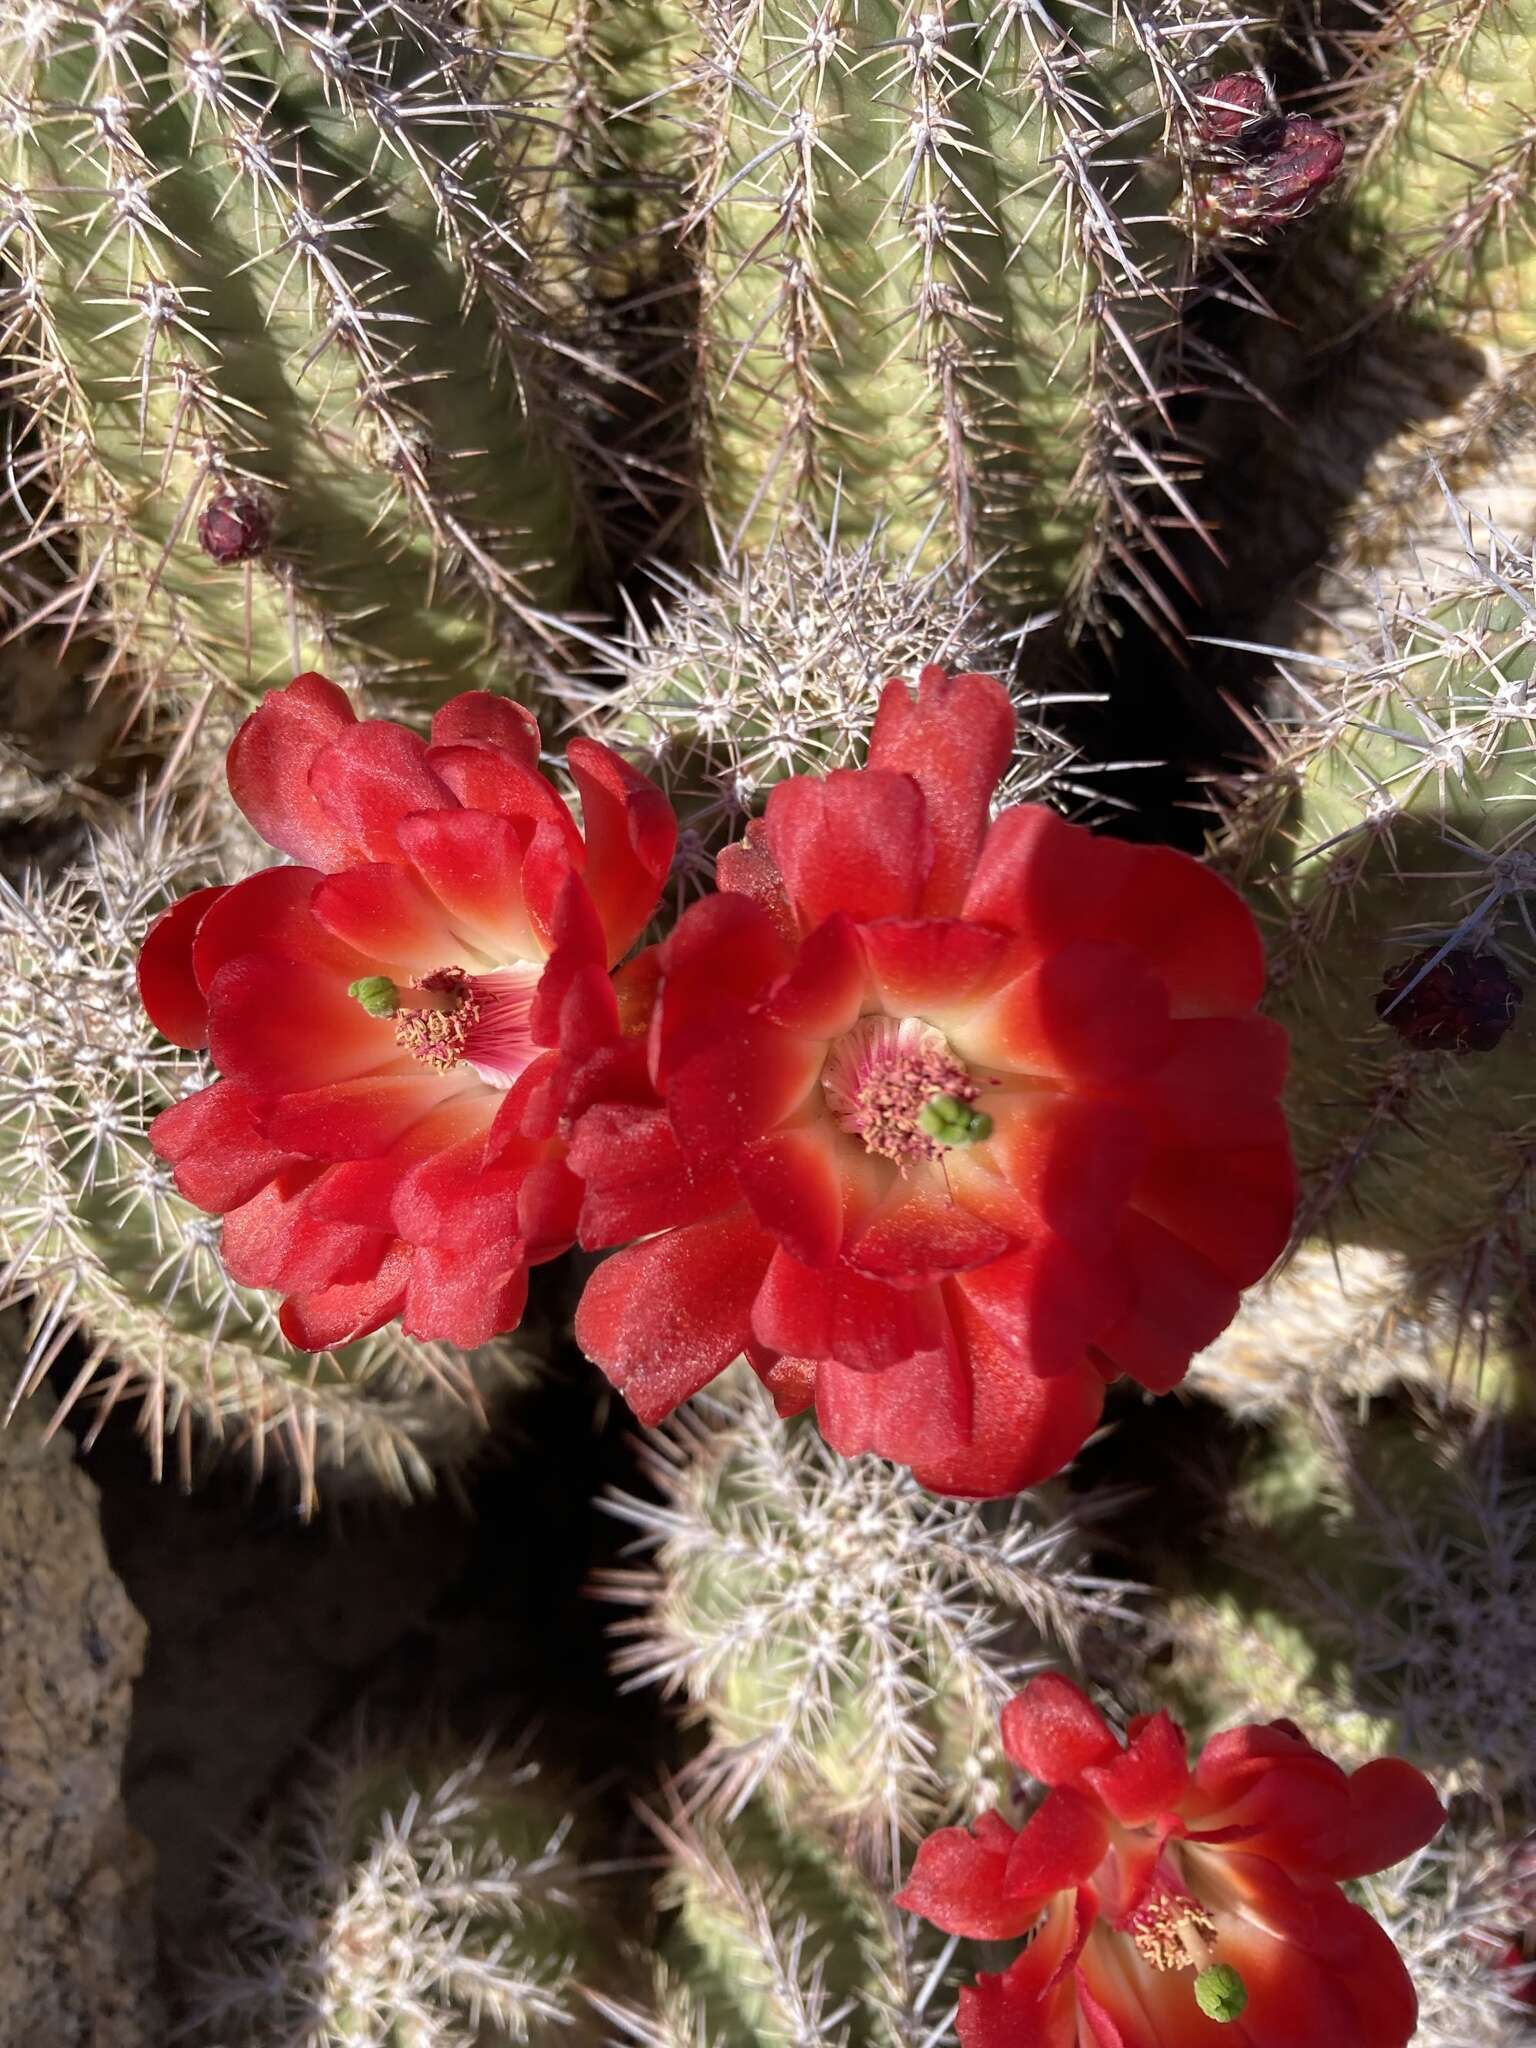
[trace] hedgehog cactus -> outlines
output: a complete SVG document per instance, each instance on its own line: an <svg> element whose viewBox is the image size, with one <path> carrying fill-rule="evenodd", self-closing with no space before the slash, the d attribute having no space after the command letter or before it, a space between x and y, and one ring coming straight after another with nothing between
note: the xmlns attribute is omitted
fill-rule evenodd
<svg viewBox="0 0 1536 2048"><path fill-rule="evenodd" d="M1536 612L1528 563L1494 535L1484 562L1470 545L1459 574L1381 600L1373 636L1308 666L1298 719L1276 725L1271 766L1256 778L1228 821L1222 853L1268 927L1272 1009L1293 1035L1291 1111L1304 1187L1298 1232L1399 1260L1407 1267L1406 1314L1439 1313L1433 1304L1456 1303L1466 1334L1464 1379L1475 1387L1479 1346L1495 1367L1524 1347L1524 1275L1530 1247L1531 1155L1521 1083L1536 1015L1519 1001L1536 945L1530 912L1530 693ZM1517 1391L1490 1369L1489 1392L1515 1400Z"/></svg>
<svg viewBox="0 0 1536 2048"><path fill-rule="evenodd" d="M811 9L774 0L734 0L700 11L701 47L682 115L696 133L690 225L700 250L704 492L711 516L732 541L751 545L797 524L859 542L884 523L891 546L981 573L1006 598L1052 606L1070 591L1084 604L1136 529L1150 529L1167 504L1188 515L1178 480L1151 450L1146 429L1165 405L1179 304L1191 277L1189 232L1174 222L1183 194L1183 157L1199 154L1199 85L1253 29L1254 17L1213 3L1102 11L1072 6L1057 21L1015 0L935 9L919 0L826 0Z"/></svg>
<svg viewBox="0 0 1536 2048"><path fill-rule="evenodd" d="M708 1742L690 1772L715 1808L733 1812L758 1793L774 1814L843 1831L877 1867L895 1862L900 1836L919 1831L955 1800L981 1807L996 1797L996 1712L1022 1675L1045 1658L1085 1655L1103 1634L1132 1631L1123 1590L1089 1571L1082 1521L1028 1494L991 1513L931 1497L899 1470L838 1460L809 1425L781 1423L752 1388L731 1384L650 1444L645 1466L663 1505L625 1496L610 1504L656 1554L650 1567L607 1575L606 1593L641 1611L619 1627L618 1671L683 1694L708 1726Z"/></svg>
<svg viewBox="0 0 1536 2048"><path fill-rule="evenodd" d="M76 555L76 579L52 600L57 617L99 603L110 619L109 671L131 669L137 689L196 700L226 688L247 699L329 653L335 667L395 699L431 702L471 684L526 685L556 634L549 609L569 598L581 555L580 406L547 397L552 366L571 368L571 316L561 305L562 259L528 236L519 159L532 113L490 97L501 56L434 7L377 10L306 4L95 5L37 7L12 20L4 56L11 327L22 368L15 388L32 414L52 536Z"/></svg>
<svg viewBox="0 0 1536 2048"><path fill-rule="evenodd" d="M329 1755L239 1850L226 1873L221 1899L224 1952L202 1964L189 2001L194 2038L212 2048L337 2048L367 2040L413 2048L502 2048L513 2043L597 2041L600 2032L582 1986L619 1988L622 1964L593 1922L604 1888L583 1850L580 1826L559 1786L545 1781L525 1742L505 1753L454 1751L440 1744Z"/></svg>
<svg viewBox="0 0 1536 2048"><path fill-rule="evenodd" d="M292 1351L279 1333L273 1301L230 1282L218 1259L217 1223L177 1194L146 1136L154 1115L199 1082L198 1062L161 1040L140 1009L133 972L147 925L182 888L206 875L206 851L188 846L163 814L151 814L94 840L90 864L51 883L35 878L19 892L0 882L0 992L8 1057L0 1084L0 1145L7 1190L0 1226L6 1292L31 1299L33 1385L63 1354L76 1369L70 1400L90 1389L108 1403L135 1394L157 1471L169 1440L185 1477L204 1442L227 1437L260 1465L265 1456L287 1469L306 1509L320 1482L372 1485L403 1495L430 1488L434 1467L465 1459L485 1428L484 1398L527 1377L533 1347L524 1339L463 1356L386 1331L316 1360Z"/></svg>

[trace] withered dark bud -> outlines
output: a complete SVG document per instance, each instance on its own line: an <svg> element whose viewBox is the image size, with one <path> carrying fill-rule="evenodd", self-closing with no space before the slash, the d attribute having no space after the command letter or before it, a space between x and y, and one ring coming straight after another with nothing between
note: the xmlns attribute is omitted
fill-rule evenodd
<svg viewBox="0 0 1536 2048"><path fill-rule="evenodd" d="M1254 74L1234 74L1210 84L1200 95L1200 134L1213 148L1214 163L1197 196L1200 223L1209 230L1263 233L1305 213L1338 174L1344 155L1343 139L1307 115L1281 116L1272 109L1263 81Z"/></svg>
<svg viewBox="0 0 1536 2048"><path fill-rule="evenodd" d="M1416 1050L1460 1053L1492 1051L1515 1021L1523 999L1523 990L1497 955L1455 946L1437 960L1438 948L1430 947L1393 966L1375 1000L1376 1013Z"/></svg>
<svg viewBox="0 0 1536 2048"><path fill-rule="evenodd" d="M210 558L223 566L251 560L265 551L271 539L273 518L270 502L263 496L252 491L223 491L211 500L199 517L197 529L200 545Z"/></svg>

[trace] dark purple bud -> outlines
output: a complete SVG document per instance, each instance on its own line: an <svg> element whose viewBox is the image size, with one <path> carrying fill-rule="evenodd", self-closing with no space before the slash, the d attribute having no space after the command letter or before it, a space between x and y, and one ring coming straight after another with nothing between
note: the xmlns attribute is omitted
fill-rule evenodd
<svg viewBox="0 0 1536 2048"><path fill-rule="evenodd" d="M199 517L197 530L200 544L210 558L223 566L251 560L265 551L271 539L273 520L271 504L264 496L247 490L221 492L210 501Z"/></svg>
<svg viewBox="0 0 1536 2048"><path fill-rule="evenodd" d="M1430 947L1393 966L1375 1000L1376 1013L1416 1050L1460 1053L1492 1051L1515 1021L1523 999L1523 990L1498 956L1458 945L1437 958L1438 948Z"/></svg>
<svg viewBox="0 0 1536 2048"><path fill-rule="evenodd" d="M1268 117L1270 104L1263 80L1253 74L1231 74L1203 87L1199 97L1201 134L1210 141L1229 141L1238 138L1249 125Z"/></svg>

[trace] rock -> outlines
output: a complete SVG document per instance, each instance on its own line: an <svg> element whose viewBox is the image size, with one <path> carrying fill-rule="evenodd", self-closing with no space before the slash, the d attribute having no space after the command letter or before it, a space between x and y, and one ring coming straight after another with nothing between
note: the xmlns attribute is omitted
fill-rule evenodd
<svg viewBox="0 0 1536 2048"><path fill-rule="evenodd" d="M129 1826L121 1800L121 1774L135 1680L143 1663L148 1630L110 1568L99 1525L97 1490L76 1465L67 1433L46 1441L43 1405L26 1400L0 1435L0 2045L12 2048L157 2048L165 2035L156 2006L151 1853ZM0 1354L0 1413L14 1386L16 1374Z"/></svg>

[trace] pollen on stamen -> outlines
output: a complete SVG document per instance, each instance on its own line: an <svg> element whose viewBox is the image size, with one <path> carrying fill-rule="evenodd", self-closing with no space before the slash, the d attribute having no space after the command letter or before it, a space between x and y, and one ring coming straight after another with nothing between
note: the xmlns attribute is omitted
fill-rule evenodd
<svg viewBox="0 0 1536 2048"><path fill-rule="evenodd" d="M833 1048L822 1077L825 1101L839 1127L861 1140L869 1152L901 1164L942 1158L947 1146L924 1127L923 1112L936 1096L946 1096L958 1104L972 1104L981 1091L942 1033L920 1019L873 1016L862 1019Z"/></svg>
<svg viewBox="0 0 1536 2048"><path fill-rule="evenodd" d="M1206 1947L1216 1939L1217 1925L1208 1910L1190 1895L1160 1890L1147 1899L1124 1924L1141 1956L1158 1972L1201 1966Z"/></svg>
<svg viewBox="0 0 1536 2048"><path fill-rule="evenodd" d="M417 1060L441 1072L447 1072L461 1061L471 1028L480 1018L481 1007L473 991L469 975L459 967L447 967L411 981L411 991L454 998L448 1005L410 1005L410 996L402 997L395 1025L395 1043Z"/></svg>

